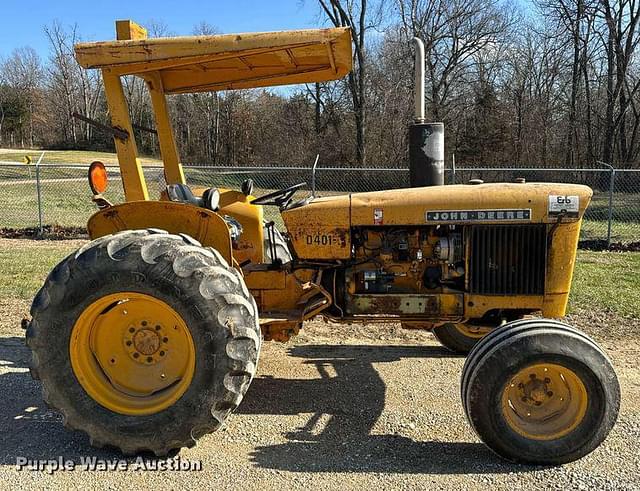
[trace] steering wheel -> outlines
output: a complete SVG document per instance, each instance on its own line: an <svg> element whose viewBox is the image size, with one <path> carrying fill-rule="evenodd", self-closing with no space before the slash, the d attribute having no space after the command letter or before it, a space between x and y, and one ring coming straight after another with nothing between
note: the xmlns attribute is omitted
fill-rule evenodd
<svg viewBox="0 0 640 491"><path fill-rule="evenodd" d="M302 187L306 186L306 182L301 182L303 183L296 184L287 188L270 193L254 199L249 203L256 205L261 205L265 206L272 205L280 207L282 209L287 207L296 191Z"/></svg>

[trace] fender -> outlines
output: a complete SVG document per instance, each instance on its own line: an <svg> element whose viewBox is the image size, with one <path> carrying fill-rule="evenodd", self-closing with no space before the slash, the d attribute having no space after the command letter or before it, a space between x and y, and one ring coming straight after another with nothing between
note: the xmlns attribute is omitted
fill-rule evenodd
<svg viewBox="0 0 640 491"><path fill-rule="evenodd" d="M215 248L225 259L229 264L233 264L232 245L228 226L222 217L215 212L186 203L163 201L132 201L112 206L99 211L90 217L87 227L91 240L124 230L155 228L162 229L174 234L186 234L199 241L202 245Z"/></svg>

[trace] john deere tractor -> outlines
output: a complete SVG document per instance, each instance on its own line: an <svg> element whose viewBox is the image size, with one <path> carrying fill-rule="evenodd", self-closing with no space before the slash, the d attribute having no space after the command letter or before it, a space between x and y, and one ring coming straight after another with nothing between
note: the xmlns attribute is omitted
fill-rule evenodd
<svg viewBox="0 0 640 491"><path fill-rule="evenodd" d="M409 328L430 329L447 348L469 353L462 372L461 397L470 426L491 449L508 460L542 464L570 462L589 453L604 440L617 418L621 391L609 359L591 338L557 319L565 316L582 217L593 193L587 186L520 182L495 184L435 185L325 197L294 198L303 183L255 197L250 180L240 190L188 187L181 166L167 108L166 95L334 80L345 76L352 68L351 31L345 28L285 32L148 39L145 29L129 21L117 22L117 40L76 45L76 58L83 68L101 69L126 201L113 205L105 193L107 173L102 163L91 164L89 179L98 210L88 221L90 242L55 266L33 301L26 337L32 353L31 374L42 382L44 400L63 415L65 426L85 432L95 447L112 446L129 455L148 450L158 455L194 445L200 437L218 429L241 402L255 374L263 340L287 341L308 320L319 316L334 322L338 331L343 323L393 321ZM143 78L149 89L167 185L156 199L150 199L140 163L121 79L131 75ZM429 177L421 184L441 184L442 169L437 159L428 159L437 131L422 122L411 130L411 175ZM278 207L286 229L280 230L264 220L263 207Z"/></svg>

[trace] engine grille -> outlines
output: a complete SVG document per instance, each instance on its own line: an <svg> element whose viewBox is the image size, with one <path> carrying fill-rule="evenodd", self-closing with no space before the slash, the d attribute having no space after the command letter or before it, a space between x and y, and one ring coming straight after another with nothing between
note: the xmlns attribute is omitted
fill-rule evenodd
<svg viewBox="0 0 640 491"><path fill-rule="evenodd" d="M470 292L478 294L539 295L544 293L546 261L546 225L479 225L471 227L470 276Z"/></svg>

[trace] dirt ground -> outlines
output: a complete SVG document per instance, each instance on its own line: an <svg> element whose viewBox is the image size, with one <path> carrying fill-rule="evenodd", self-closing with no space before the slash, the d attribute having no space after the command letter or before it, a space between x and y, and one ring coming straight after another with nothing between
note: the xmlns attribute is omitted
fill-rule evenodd
<svg viewBox="0 0 640 491"><path fill-rule="evenodd" d="M602 447L578 462L559 467L533 467L510 464L495 456L480 442L466 422L459 398L459 377L464 359L442 349L428 332L402 329L395 324L339 326L318 321L307 323L298 337L286 344L264 343L257 375L239 409L220 432L201 438L196 447L179 453L182 462L201 464L202 470L188 472L130 469L110 471L85 470L85 459L124 459L119 453L91 448L85 435L65 430L59 416L44 406L39 383L32 380L28 372L28 354L19 321L29 310L29 301L12 296L0 298L0 489L46 488L117 489L159 488L186 489L210 488L241 489L305 488L310 489L555 489L640 489L640 322L593 309L583 309L570 316L569 321L594 336L611 357L622 386L622 404L619 421ZM61 459L76 464L76 469L54 472L16 469L20 457L35 460ZM32 242L1 240L0 247L33 247ZM32 257L34 263L46 250L46 241ZM146 467L164 463L145 455ZM49 268L44 258L38 273L44 277ZM84 242L68 242L69 251Z"/></svg>
<svg viewBox="0 0 640 491"><path fill-rule="evenodd" d="M489 486L498 489L640 489L640 369L637 362L640 352L636 339L600 339L615 364L623 391L622 409L618 423L603 446L579 462L555 468L539 468L510 464L493 455L474 435L464 417L459 398L459 376L464 358L453 356L437 345L429 333L403 330L396 326L339 326L317 322L309 323L295 341L287 344L265 343L258 374L241 406L222 431L202 438L196 448L180 452L181 460L202 462L202 470L190 472L160 471L87 471L80 468L52 473L16 469L16 458L55 459L61 456L80 465L86 457L121 459L120 454L91 448L85 436L65 430L58 415L43 406L39 385L27 374L28 352L23 343L22 330L13 323L9 327L5 304L0 343L0 479L9 488L40 487L132 489L138 487L248 489L298 488L481 489Z"/></svg>

